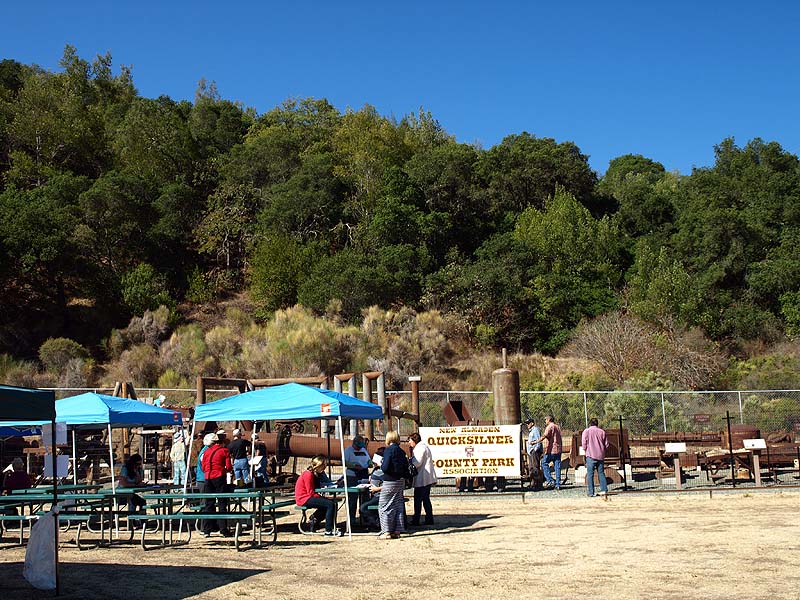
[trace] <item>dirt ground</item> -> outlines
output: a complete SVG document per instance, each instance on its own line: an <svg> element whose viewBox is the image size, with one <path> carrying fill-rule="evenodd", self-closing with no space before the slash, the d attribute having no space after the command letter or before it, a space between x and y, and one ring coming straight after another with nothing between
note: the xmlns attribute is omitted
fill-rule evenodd
<svg viewBox="0 0 800 600"><path fill-rule="evenodd" d="M191 545L143 552L138 545L81 551L62 543L61 551L62 597L148 599L239 598L387 600L421 598L447 599L542 598L755 599L800 598L800 492L719 493L710 498L708 493L612 496L606 501L600 498L560 498L554 493L497 498L484 496L433 498L437 525L388 542L364 535L334 540L296 533L297 515L285 516L277 545L238 553L221 538L193 537ZM51 598L53 593L33 591L21 575L25 550L6 547L0 551L0 600Z"/></svg>

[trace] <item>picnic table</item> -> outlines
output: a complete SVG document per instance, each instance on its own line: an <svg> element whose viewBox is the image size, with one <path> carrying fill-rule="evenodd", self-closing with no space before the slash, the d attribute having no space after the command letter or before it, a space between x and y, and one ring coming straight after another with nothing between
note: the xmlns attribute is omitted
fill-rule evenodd
<svg viewBox="0 0 800 600"><path fill-rule="evenodd" d="M58 521L63 530L68 530L72 524L77 524L77 531L75 539L76 546L82 550L81 533L84 527L92 531L92 527L99 524L100 539L96 545L105 545L106 523L110 524L113 511L113 501L105 494L84 492L80 493L69 492L57 494L56 501L59 506ZM0 509L15 508L19 513L15 515L7 514L0 515L0 524L3 529L7 529L4 524L8 522L16 522L19 526L19 544L24 545L24 531L26 525L32 525L39 517L52 508L53 495L42 493L27 493L0 496ZM108 545L111 542L110 526Z"/></svg>
<svg viewBox="0 0 800 600"><path fill-rule="evenodd" d="M282 499L268 489L243 489L236 491L219 493L173 492L144 495L148 503L146 509L154 512L142 514L132 514L128 516L129 521L143 525L141 529L141 547L147 549L146 537L148 521L159 523L162 547L191 541L191 524L198 528L201 520L227 520L235 523L234 544L237 550L242 550L241 537L244 525L250 525L253 537L251 547L264 547L264 534L270 535L272 544L277 540L277 522L278 510L294 503L292 499ZM209 498L230 500L227 512L204 513L204 502ZM184 524L186 524L186 540L181 539ZM175 540L174 523L178 523L177 535L179 539Z"/></svg>

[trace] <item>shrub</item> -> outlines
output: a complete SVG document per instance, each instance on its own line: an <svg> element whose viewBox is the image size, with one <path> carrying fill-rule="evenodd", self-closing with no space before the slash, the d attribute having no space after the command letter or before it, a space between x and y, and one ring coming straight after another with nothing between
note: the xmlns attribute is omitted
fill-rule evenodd
<svg viewBox="0 0 800 600"><path fill-rule="evenodd" d="M23 387L37 387L37 377L38 369L36 363L29 361L19 361L7 354L0 354L0 381L9 385L13 385Z"/></svg>
<svg viewBox="0 0 800 600"><path fill-rule="evenodd" d="M109 374L113 376L116 381L128 381L142 387L152 387L157 380L161 370L161 364L158 353L152 346L145 344L139 344L132 347L122 353L118 361L109 370Z"/></svg>
<svg viewBox="0 0 800 600"><path fill-rule="evenodd" d="M39 351L39 357L45 369L57 375L61 375L66 369L68 364L75 359L88 359L89 355L88 351L78 343L68 338L50 338L41 345Z"/></svg>
<svg viewBox="0 0 800 600"><path fill-rule="evenodd" d="M174 302L167 289L166 278L156 272L152 265L146 263L142 263L121 276L121 284L123 299L125 303L134 314L142 314L146 311L155 309L161 305L174 306Z"/></svg>
<svg viewBox="0 0 800 600"><path fill-rule="evenodd" d="M166 368L171 368L181 376L190 379L200 375L216 375L214 368L215 362L213 357L209 355L202 330L198 324L191 324L182 327L175 331L168 340L161 344L160 349L161 361Z"/></svg>

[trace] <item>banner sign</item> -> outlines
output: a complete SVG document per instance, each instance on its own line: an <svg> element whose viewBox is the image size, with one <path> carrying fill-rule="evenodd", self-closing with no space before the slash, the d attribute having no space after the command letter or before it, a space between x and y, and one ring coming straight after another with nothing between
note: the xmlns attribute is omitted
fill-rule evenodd
<svg viewBox="0 0 800 600"><path fill-rule="evenodd" d="M419 432L422 439L430 448L437 478L468 476L489 477L499 476L506 477L520 477L520 424L514 425L434 427L420 427Z"/></svg>

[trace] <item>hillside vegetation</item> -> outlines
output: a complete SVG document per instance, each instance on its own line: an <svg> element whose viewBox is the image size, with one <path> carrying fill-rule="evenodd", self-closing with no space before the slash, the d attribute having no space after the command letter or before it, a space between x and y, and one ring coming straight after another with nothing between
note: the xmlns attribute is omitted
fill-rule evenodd
<svg viewBox="0 0 800 600"><path fill-rule="evenodd" d="M201 81L193 102L139 96L128 68L113 70L110 54L87 61L67 46L57 73L7 59L0 63L0 379L12 383L76 383L129 379L140 385L189 385L197 374L266 377L383 368L396 386L420 372L442 387L486 387L500 347L510 348L528 387L618 387L649 383L684 388L747 385L772 381L794 387L798 353L792 339L800 327L800 161L774 141L719 141L714 164L685 175L667 172L657 159L628 154L614 159L599 179L576 143L514 132L489 150L456 142L424 108L398 119L381 116L371 105L341 112L324 99L291 99L263 114L221 97L214 84Z"/></svg>

